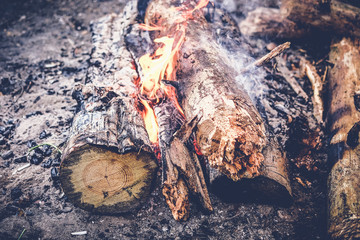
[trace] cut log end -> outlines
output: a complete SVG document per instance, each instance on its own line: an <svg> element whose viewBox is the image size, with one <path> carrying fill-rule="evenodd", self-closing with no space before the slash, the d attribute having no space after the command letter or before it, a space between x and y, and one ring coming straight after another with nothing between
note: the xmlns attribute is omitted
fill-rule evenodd
<svg viewBox="0 0 360 240"><path fill-rule="evenodd" d="M139 152L131 152L124 154L120 154L107 149L91 145L84 145L70 153L63 162L61 166L60 178L63 189L69 200L77 206L86 210L99 213L108 213L115 214L129 211L139 206L150 192L150 187L156 167L156 164L151 154L143 151Z"/></svg>

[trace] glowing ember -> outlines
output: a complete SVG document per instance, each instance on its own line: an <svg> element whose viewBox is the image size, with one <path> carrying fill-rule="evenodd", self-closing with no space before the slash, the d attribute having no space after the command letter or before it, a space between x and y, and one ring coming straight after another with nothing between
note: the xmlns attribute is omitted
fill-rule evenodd
<svg viewBox="0 0 360 240"><path fill-rule="evenodd" d="M151 143L158 144L158 126L152 106L158 103L163 98L167 98L173 101L178 110L183 114L183 112L177 100L174 88L164 85L160 80L165 80L176 81L176 68L179 51L185 39L187 25L187 21L194 18L193 16L194 12L201 9L206 6L209 2L208 0L200 0L196 6L192 9L190 9L186 6L179 7L170 9L169 11L176 11L178 19L175 19L174 24L167 29L175 29L166 36L162 36L154 40L154 43L160 45L153 54L145 54L139 59L142 75L138 86L140 90L140 101L144 107L142 114ZM163 27L154 24L148 25L141 24L140 28L144 30L151 31L163 30Z"/></svg>

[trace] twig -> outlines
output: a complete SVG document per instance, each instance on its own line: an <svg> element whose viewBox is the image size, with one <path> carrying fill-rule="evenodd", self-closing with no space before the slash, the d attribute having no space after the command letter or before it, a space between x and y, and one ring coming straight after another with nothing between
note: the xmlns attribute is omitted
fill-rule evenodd
<svg viewBox="0 0 360 240"><path fill-rule="evenodd" d="M243 74L257 67L259 67L270 61L272 59L279 55L287 49L290 48L290 42L286 42L280 45L275 48L270 52L254 62L248 65L241 70L240 69L240 74Z"/></svg>
<svg viewBox="0 0 360 240"><path fill-rule="evenodd" d="M58 147L53 144L49 143L43 143L41 144L40 144L29 149L28 154L35 149L39 147L44 145L48 145L54 148L61 154L62 154L62 152Z"/></svg>
<svg viewBox="0 0 360 240"><path fill-rule="evenodd" d="M17 240L20 240L24 233L25 233L26 229L24 228Z"/></svg>

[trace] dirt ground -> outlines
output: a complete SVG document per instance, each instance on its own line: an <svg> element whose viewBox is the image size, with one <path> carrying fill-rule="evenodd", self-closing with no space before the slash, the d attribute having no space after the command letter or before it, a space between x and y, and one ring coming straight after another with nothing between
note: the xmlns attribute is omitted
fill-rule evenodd
<svg viewBox="0 0 360 240"><path fill-rule="evenodd" d="M307 131L313 120L305 121L311 118L312 105L303 102L290 88L281 76L269 74L267 78L270 91L269 98L280 102L287 101L289 112L278 104L273 115L281 120L271 123L280 141L288 152L291 173L290 178L293 190L293 202L288 206L243 200L228 202L211 191L214 213L204 213L196 203L192 204L191 218L186 222L175 222L160 192L159 187L155 187L148 202L136 212L117 216L104 216L91 213L75 207L69 202L61 190L54 167L59 165L55 150L52 154L47 146L36 149L26 158L29 148L42 143L51 143L61 148L66 141L76 107L76 101L71 98L71 91L76 82L85 82L92 46L91 41L90 22L112 12L120 13L126 1L120 0L66 0L62 1L48 0L14 0L1 2L0 13L0 210L0 239L18 239L22 232L21 239L219 239L326 239L326 178L327 174L325 146L311 156L312 160L311 170L304 169L297 161L297 149L292 149L300 134ZM224 5L240 19L257 4L276 6L278 1L242 1L225 1ZM294 43L289 55L297 55L302 54L317 60L323 57L322 52L313 52L317 44L310 46L304 42ZM258 54L266 51L265 47L271 40L256 40L251 41ZM308 81L300 79L300 84L311 97L311 87ZM87 231L86 235L71 237L72 232ZM294 57L289 59L296 65L297 59ZM295 121L288 121L290 115ZM245 196L246 192L238 193Z"/></svg>

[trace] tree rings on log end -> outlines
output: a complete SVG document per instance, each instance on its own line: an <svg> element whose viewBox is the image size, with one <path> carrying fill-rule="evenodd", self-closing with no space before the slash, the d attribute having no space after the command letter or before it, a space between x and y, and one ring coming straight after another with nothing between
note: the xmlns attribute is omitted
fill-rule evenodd
<svg viewBox="0 0 360 240"><path fill-rule="evenodd" d="M75 205L83 209L94 212L105 214L113 214L127 212L139 206L146 198L150 192L152 181L155 175L155 171L157 166L152 154L143 151L137 152L130 152L125 154L121 154L102 148L92 145L87 144L75 150L68 155L61 165L60 178L64 192L70 201Z"/></svg>

